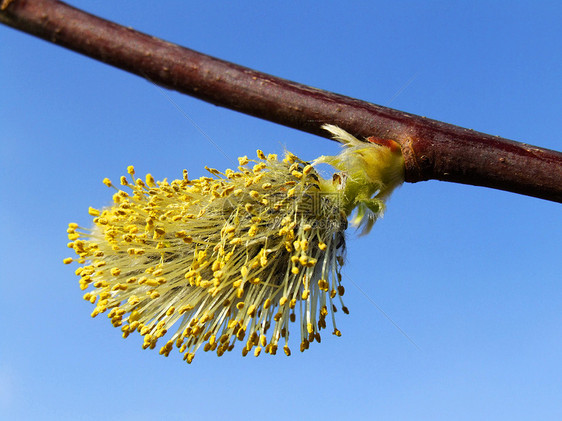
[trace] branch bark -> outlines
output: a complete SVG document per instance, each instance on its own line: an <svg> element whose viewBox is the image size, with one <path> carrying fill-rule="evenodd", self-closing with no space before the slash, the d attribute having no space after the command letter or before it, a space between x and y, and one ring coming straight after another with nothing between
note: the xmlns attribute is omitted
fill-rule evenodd
<svg viewBox="0 0 562 421"><path fill-rule="evenodd" d="M4 24L135 74L160 85L198 98L208 102L324 137L329 135L319 127L325 123L335 124L358 137L372 136L395 140L401 144L406 164L406 181L415 182L433 179L495 188L562 203L562 153L481 133L296 83L205 55L102 19L55 0L3 0L0 9L0 22Z"/></svg>

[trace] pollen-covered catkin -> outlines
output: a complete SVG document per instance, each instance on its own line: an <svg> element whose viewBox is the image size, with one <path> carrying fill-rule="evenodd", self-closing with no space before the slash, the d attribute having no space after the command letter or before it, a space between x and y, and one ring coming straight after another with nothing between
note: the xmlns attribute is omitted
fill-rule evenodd
<svg viewBox="0 0 562 421"><path fill-rule="evenodd" d="M102 183L116 190L112 205L101 209L89 208L94 227L86 228L72 222L67 229L69 245L77 256L63 259L64 264L76 262L81 265L76 271L81 289L87 291L83 298L95 306L91 317L106 313L114 327L120 327L124 338L137 331L144 339L143 348L154 349L161 340L160 354L168 356L175 346L190 364L199 348L222 355L239 343L243 355L276 354L281 340L285 355L291 355L288 333L297 327L301 351L307 350L311 342L321 340L320 332L327 327L327 318L331 314L332 333L340 337L333 312L339 308L348 313L342 301L341 269L345 255L345 232L348 217L353 209L365 204L360 219L368 215L369 225L382 207L382 200L376 197L385 187L382 180L365 180L353 175L361 173L360 162L349 152L360 146L354 144L337 157L323 157L311 164L288 152L282 160L257 150L257 159L239 158L239 168L222 171L206 167L211 176L190 180L184 170L182 179L157 181L148 173L144 179L136 178L134 166L127 167L128 177L122 176L117 186L106 178ZM346 177L322 178L313 165L325 161L345 173ZM352 180L351 187L357 191L357 183L365 185L354 196L341 183L341 179ZM364 144L380 155L381 146Z"/></svg>

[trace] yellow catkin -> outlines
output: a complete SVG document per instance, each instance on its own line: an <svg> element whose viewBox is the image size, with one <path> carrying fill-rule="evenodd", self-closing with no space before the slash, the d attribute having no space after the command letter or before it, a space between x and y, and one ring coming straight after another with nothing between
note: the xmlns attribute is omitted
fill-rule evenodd
<svg viewBox="0 0 562 421"><path fill-rule="evenodd" d="M281 161L276 155L257 150L257 159L239 157L237 169L217 170L206 166L209 176L190 180L185 169L179 179L156 181L151 174L136 179L134 166L127 167L128 176L120 177L120 191L108 178L102 180L104 184L115 189L112 205L104 209L88 208L94 225L87 230L74 223L67 225L68 245L78 257L63 258L65 264L77 262L80 288L89 290L82 297L94 305L92 318L105 312L114 327L119 327L125 338L136 332L144 337L142 348L155 349L159 340L164 341L157 349L167 357L175 347L190 364L199 348L222 355L241 341L242 355L276 354L279 345L289 357L289 329L301 330L301 350L307 350L311 342L320 342L320 329L326 328L329 314L337 310L334 297L344 295L340 272L344 261L346 218L356 206L362 211L358 225L367 224L378 216L374 212L382 202L377 192L382 191L380 180L389 178L382 168L395 168L400 156L377 145L356 143L351 136L332 128L333 135L345 145L346 160L323 156L315 162L331 164L342 172L352 171L366 197L358 198L346 191L345 175L326 180L316 172L314 163L305 162L289 152ZM341 336L332 316L334 336ZM350 311L341 303L343 314ZM343 168L350 161L355 167Z"/></svg>

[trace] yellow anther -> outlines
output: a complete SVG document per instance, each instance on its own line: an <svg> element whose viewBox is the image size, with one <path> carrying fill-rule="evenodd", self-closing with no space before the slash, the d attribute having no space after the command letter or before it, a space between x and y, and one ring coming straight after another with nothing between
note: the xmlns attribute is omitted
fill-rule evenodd
<svg viewBox="0 0 562 421"><path fill-rule="evenodd" d="M169 308L166 313L166 316L171 316L175 311L175 306L174 308L173 306Z"/></svg>
<svg viewBox="0 0 562 421"><path fill-rule="evenodd" d="M261 351L261 346L260 348L259 346L255 348L254 352L254 356L257 357L259 356Z"/></svg>
<svg viewBox="0 0 562 421"><path fill-rule="evenodd" d="M258 199L260 198L260 194L257 191L253 190L251 191L249 192L251 193L249 193L252 198L257 200Z"/></svg>
<svg viewBox="0 0 562 421"><path fill-rule="evenodd" d="M310 334L314 332L314 327L312 323L307 323L307 332Z"/></svg>
<svg viewBox="0 0 562 421"><path fill-rule="evenodd" d="M323 251L325 251L327 249L327 245L323 242L320 241L318 244L319 249Z"/></svg>
<svg viewBox="0 0 562 421"><path fill-rule="evenodd" d="M288 300L288 298L284 296L285 297L283 297L279 300L279 304L280 306L284 306Z"/></svg>
<svg viewBox="0 0 562 421"><path fill-rule="evenodd" d="M203 167L209 172L214 175L220 175L221 173L217 169L208 167L208 166Z"/></svg>
<svg viewBox="0 0 562 421"><path fill-rule="evenodd" d="M65 264L69 264L73 262L73 259L70 257L63 259L63 263Z"/></svg>
<svg viewBox="0 0 562 421"><path fill-rule="evenodd" d="M72 233L68 234L68 239L72 241L76 240L81 237L80 236L79 233Z"/></svg>
<svg viewBox="0 0 562 421"><path fill-rule="evenodd" d="M290 173L295 177L295 178L300 179L302 178L303 174L300 172L295 170Z"/></svg>
<svg viewBox="0 0 562 421"><path fill-rule="evenodd" d="M131 225L127 225L124 229L129 233L132 234L136 234L138 231L138 227L137 225L129 224Z"/></svg>
<svg viewBox="0 0 562 421"><path fill-rule="evenodd" d="M291 163L295 162L298 158L293 154L291 152L287 152L283 161L287 163Z"/></svg>
<svg viewBox="0 0 562 421"><path fill-rule="evenodd" d="M121 269L116 267L115 267L110 270L111 275L116 276L120 275L121 271Z"/></svg>
<svg viewBox="0 0 562 421"><path fill-rule="evenodd" d="M291 354L290 348L288 346L284 346L284 354L285 352L286 356L290 356Z"/></svg>
<svg viewBox="0 0 562 421"><path fill-rule="evenodd" d="M104 177L103 182L107 187L111 187L112 185L112 184L109 178L105 178Z"/></svg>
<svg viewBox="0 0 562 421"><path fill-rule="evenodd" d="M259 149L256 152L259 159L264 160L266 160L266 157L263 151Z"/></svg>
<svg viewBox="0 0 562 421"><path fill-rule="evenodd" d="M312 173L313 167L312 165L311 165L306 165L303 170L303 174L308 175L311 171Z"/></svg>
<svg viewBox="0 0 562 421"><path fill-rule="evenodd" d="M187 312L192 310L193 308L193 306L191 305L183 305L178 311L180 315L181 315Z"/></svg>
<svg viewBox="0 0 562 421"><path fill-rule="evenodd" d="M242 156L244 157L239 157L238 160L240 166L243 166L249 163L249 160L247 156Z"/></svg>
<svg viewBox="0 0 562 421"><path fill-rule="evenodd" d="M268 298L264 303L263 308L266 310L271 306L272 302L272 300Z"/></svg>
<svg viewBox="0 0 562 421"><path fill-rule="evenodd" d="M341 333L338 329L334 329L333 334L339 337L341 337Z"/></svg>
<svg viewBox="0 0 562 421"><path fill-rule="evenodd" d="M120 181L121 185L125 185L125 186L129 184L128 181L125 176L121 176L120 179Z"/></svg>
<svg viewBox="0 0 562 421"><path fill-rule="evenodd" d="M256 225L252 225L248 231L248 236L250 237L254 237L258 231L258 226Z"/></svg>
<svg viewBox="0 0 562 421"><path fill-rule="evenodd" d="M90 207L89 206L88 213L93 216L98 216L100 215L100 211L94 208Z"/></svg>
<svg viewBox="0 0 562 421"><path fill-rule="evenodd" d="M152 175L148 173L145 178L146 184L151 187L157 186L155 180Z"/></svg>
<svg viewBox="0 0 562 421"><path fill-rule="evenodd" d="M252 172L255 174L257 174L268 166L266 164L262 162L257 164L253 166ZM263 174L259 174L258 176L253 178L252 181L252 183L256 183L260 181L263 176Z"/></svg>
<svg viewBox="0 0 562 421"><path fill-rule="evenodd" d="M253 305L250 305L247 311L247 315L252 318L255 317L256 313L256 306L252 304Z"/></svg>
<svg viewBox="0 0 562 421"><path fill-rule="evenodd" d="M316 265L317 261L317 259L313 258L309 258L306 264L307 267L314 267Z"/></svg>
<svg viewBox="0 0 562 421"><path fill-rule="evenodd" d="M230 240L229 244L232 245L240 245L242 243L242 239L240 238L235 238L231 240Z"/></svg>
<svg viewBox="0 0 562 421"><path fill-rule="evenodd" d="M94 266L97 268L102 267L106 265L106 262L102 260L98 260L100 261L95 261Z"/></svg>
<svg viewBox="0 0 562 421"><path fill-rule="evenodd" d="M244 307L245 303L244 302L240 302L236 304L236 308L239 310L242 310Z"/></svg>
<svg viewBox="0 0 562 421"><path fill-rule="evenodd" d="M309 298L310 294L310 290L304 290L301 296L301 297L303 300L307 300Z"/></svg>
<svg viewBox="0 0 562 421"><path fill-rule="evenodd" d="M150 293L150 297L151 299L155 299L159 297L160 297L160 296L159 292L155 291L154 291Z"/></svg>
<svg viewBox="0 0 562 421"><path fill-rule="evenodd" d="M289 307L290 309L294 309L296 305L296 301L298 301L294 298L290 300Z"/></svg>
<svg viewBox="0 0 562 421"><path fill-rule="evenodd" d="M134 166L130 165L132 166L128 166L127 169L128 174L133 175L135 174L135 170Z"/></svg>
<svg viewBox="0 0 562 421"><path fill-rule="evenodd" d="M235 187L233 186L229 186L224 189L221 194L221 197L225 197L227 196L234 191Z"/></svg>
<svg viewBox="0 0 562 421"><path fill-rule="evenodd" d="M272 184L270 183L264 183L263 185L262 183L262 187L264 190L268 190L272 188Z"/></svg>

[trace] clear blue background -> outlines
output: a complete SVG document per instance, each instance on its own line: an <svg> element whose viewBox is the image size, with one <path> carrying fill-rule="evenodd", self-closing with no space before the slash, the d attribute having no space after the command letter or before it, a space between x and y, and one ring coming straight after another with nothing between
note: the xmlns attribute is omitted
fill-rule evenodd
<svg viewBox="0 0 562 421"><path fill-rule="evenodd" d="M172 99L230 158L253 153L257 147L280 154L284 146L306 159L337 152L332 142L162 90L137 77L6 27L0 27L0 174L1 178L0 307L0 418L4 420L193 419L218 420L286 419L493 420L562 420L562 351L561 204L484 188L431 181L404 185L390 200L387 213L368 237L349 236L346 303L352 314L337 314L343 337L326 336L303 354L241 358L239 349L220 358L201 352L190 367L175 352L167 360L153 351L143 351L138 335L124 340L105 318L90 319L91 305L83 300L73 268L61 264L68 253L65 229L70 220L88 225L87 206L99 207L110 202L111 192L100 182L106 176L116 180L133 163L141 175L149 171L157 178L178 178L185 167L193 178L203 174L203 165L224 169L232 165L168 99ZM424 2L322 1L100 2L75 0L72 4L114 21L209 54L296 81L488 133L562 151L560 128L562 105L562 3L555 1ZM412 340L400 332L373 302Z"/></svg>

